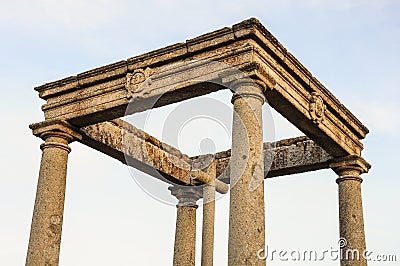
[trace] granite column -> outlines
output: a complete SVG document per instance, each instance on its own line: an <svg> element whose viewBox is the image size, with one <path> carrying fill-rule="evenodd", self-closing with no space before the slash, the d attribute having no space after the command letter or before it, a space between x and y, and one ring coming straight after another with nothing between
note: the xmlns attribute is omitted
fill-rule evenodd
<svg viewBox="0 0 400 266"><path fill-rule="evenodd" d="M176 228L174 249L173 266L194 266L195 264L196 229L196 210L198 206L195 202L202 197L202 193L201 189L193 187L175 186L169 188L172 194L178 199L177 209Z"/></svg>
<svg viewBox="0 0 400 266"><path fill-rule="evenodd" d="M339 218L340 232L341 262L341 266L367 266L367 259L363 256L366 248L362 202L361 189L362 178L359 175L369 171L370 165L362 158L355 155L345 157L337 159L329 165L339 176L336 180L338 185L339 199Z"/></svg>
<svg viewBox="0 0 400 266"><path fill-rule="evenodd" d="M26 261L26 265L30 266L37 265L58 265L59 259L65 196L67 165L68 155L71 150L68 144L72 141L81 137L79 133L75 130L65 121L45 121L45 122L34 124L29 127L33 130L33 134L41 138L45 141L41 146L42 152L42 156L38 181L33 215L28 249Z"/></svg>
<svg viewBox="0 0 400 266"><path fill-rule="evenodd" d="M216 169L215 161L212 161L205 171L208 174L214 178L210 183L204 185L203 190L203 217L202 240L202 247L201 266L213 266L214 241L214 235L215 213L215 199L216 189L215 185Z"/></svg>
<svg viewBox="0 0 400 266"><path fill-rule="evenodd" d="M234 91L232 102L234 107L232 137L232 149L230 165L231 169L230 184L230 202L229 233L228 256L228 265L232 266L241 265L265 265L265 260L262 260L258 257L259 251L265 249L265 218L264 195L264 174L263 151L262 116L262 106L265 100L263 92L259 85L250 81L243 81L239 80L232 84L230 88Z"/></svg>

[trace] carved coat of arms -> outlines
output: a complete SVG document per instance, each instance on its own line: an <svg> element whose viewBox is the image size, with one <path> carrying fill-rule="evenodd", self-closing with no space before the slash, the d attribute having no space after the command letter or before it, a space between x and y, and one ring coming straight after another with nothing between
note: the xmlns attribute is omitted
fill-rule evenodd
<svg viewBox="0 0 400 266"><path fill-rule="evenodd" d="M321 96L316 92L312 92L310 98L309 110L310 116L313 122L317 124L321 123L324 118L326 109L326 105L325 105Z"/></svg>
<svg viewBox="0 0 400 266"><path fill-rule="evenodd" d="M126 76L126 83L125 87L127 91L127 97L128 99L132 98L133 94L141 91L140 87L147 79L147 83L149 84L151 83L150 76L152 72L150 68L146 68L145 70L141 69L136 70L132 73L128 73Z"/></svg>

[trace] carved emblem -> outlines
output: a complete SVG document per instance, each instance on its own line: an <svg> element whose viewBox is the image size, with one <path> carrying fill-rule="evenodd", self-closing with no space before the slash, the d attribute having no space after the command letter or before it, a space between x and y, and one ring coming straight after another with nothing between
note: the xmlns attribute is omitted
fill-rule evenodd
<svg viewBox="0 0 400 266"><path fill-rule="evenodd" d="M128 73L126 76L126 83L125 87L127 91L127 97L128 99L132 98L133 94L133 93L142 91L138 89L140 88L140 87L146 80L148 85L152 84L151 83L151 79L149 78L152 72L150 68L146 68L145 70L141 69L136 70L132 73Z"/></svg>
<svg viewBox="0 0 400 266"><path fill-rule="evenodd" d="M311 118L314 123L319 124L324 119L326 108L326 106L323 101L322 97L315 92L312 92L311 95L310 100L309 111Z"/></svg>

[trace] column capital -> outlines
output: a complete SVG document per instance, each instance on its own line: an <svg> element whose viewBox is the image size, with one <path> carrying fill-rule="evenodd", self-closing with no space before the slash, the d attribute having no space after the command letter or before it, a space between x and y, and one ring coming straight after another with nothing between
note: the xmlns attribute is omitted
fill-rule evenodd
<svg viewBox="0 0 400 266"><path fill-rule="evenodd" d="M178 186L172 186L168 187L168 190L170 190L171 194L177 198L179 202L178 203L177 207L184 206L197 207L196 201L203 197L203 194L202 187L186 186L182 186L176 185Z"/></svg>
<svg viewBox="0 0 400 266"><path fill-rule="evenodd" d="M342 181L350 179L355 180L362 182L362 178L359 176L363 173L367 173L371 167L371 166L365 159L360 156L356 155L351 155L343 157L336 158L328 165L332 170L340 176L336 181L338 183Z"/></svg>
<svg viewBox="0 0 400 266"><path fill-rule="evenodd" d="M232 105L236 99L241 98L253 97L259 100L263 103L267 100L264 94L265 84L261 82L257 81L255 81L249 78L244 78L246 79L239 79L232 82L229 87L233 93L232 100L231 99Z"/></svg>
<svg viewBox="0 0 400 266"><path fill-rule="evenodd" d="M33 135L37 136L44 140L51 136L57 136L62 138L70 142L74 140L81 140L82 136L79 132L79 130L67 122L63 120L45 120L45 121L29 125L29 127L32 131Z"/></svg>

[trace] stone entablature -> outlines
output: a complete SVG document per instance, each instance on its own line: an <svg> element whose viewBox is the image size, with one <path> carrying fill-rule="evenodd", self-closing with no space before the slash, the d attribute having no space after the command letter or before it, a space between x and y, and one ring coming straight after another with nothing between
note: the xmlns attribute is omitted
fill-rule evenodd
<svg viewBox="0 0 400 266"><path fill-rule="evenodd" d="M190 40L122 61L37 87L40 97L46 100L43 109L46 119L63 119L76 126L80 127L106 121L124 116L130 101L137 102L128 112L132 113L202 95L225 88L210 82L204 87L204 79L224 84L224 79L229 81L229 71L219 69L207 72L207 65L196 66L198 73L208 73L201 82L188 84L181 74L183 69L169 69L163 74L163 69L184 61L195 60L217 61L239 69L249 76L266 84L265 93L268 103L333 156L360 155L363 148L360 140L366 136L368 129L345 107L290 53L255 19L250 19L232 26L209 33ZM127 86L135 73L147 73L147 78L150 73L157 73L143 89L136 91ZM156 98L162 96L156 106L146 105L146 101Z"/></svg>

